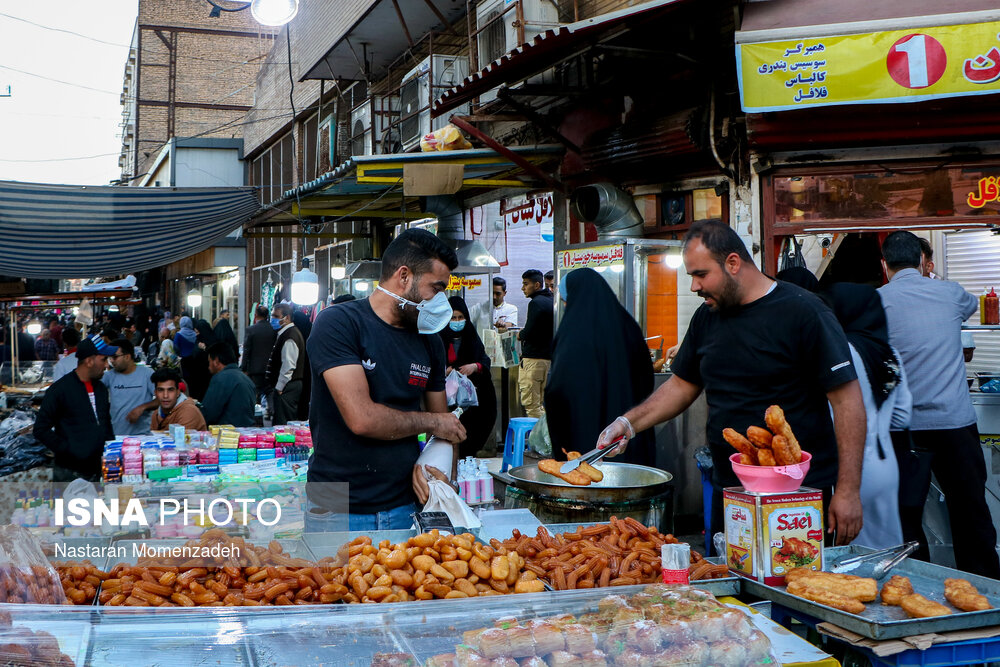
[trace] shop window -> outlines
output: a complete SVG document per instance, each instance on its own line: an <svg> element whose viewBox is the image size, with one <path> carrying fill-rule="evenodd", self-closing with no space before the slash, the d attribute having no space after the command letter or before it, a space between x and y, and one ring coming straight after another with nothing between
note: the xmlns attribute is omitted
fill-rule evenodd
<svg viewBox="0 0 1000 667"><path fill-rule="evenodd" d="M980 216L1000 214L1000 166L977 167L932 167L892 170L886 169L852 173L835 173L823 175L780 175L774 177L775 222L782 223L841 220L865 220Z"/></svg>
<svg viewBox="0 0 1000 667"><path fill-rule="evenodd" d="M718 194L714 188L667 192L655 195L647 195L636 197L637 206L644 216L647 233L654 235L665 233L676 234L687 230L693 222L704 220L717 219L728 222L728 196L725 192Z"/></svg>

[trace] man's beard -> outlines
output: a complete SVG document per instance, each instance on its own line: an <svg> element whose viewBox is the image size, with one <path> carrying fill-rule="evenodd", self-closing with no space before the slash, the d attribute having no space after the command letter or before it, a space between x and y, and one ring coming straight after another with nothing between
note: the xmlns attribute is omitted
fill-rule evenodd
<svg viewBox="0 0 1000 667"><path fill-rule="evenodd" d="M414 331L418 330L418 320L419 312L416 307L409 304L403 304L400 315L401 320L403 327ZM417 290L415 282L406 294L400 295L404 298L414 303L420 303L422 300Z"/></svg>
<svg viewBox="0 0 1000 667"><path fill-rule="evenodd" d="M715 305L709 307L713 311L724 311L740 305L739 283L727 273L724 277L725 281L721 292L717 294L700 291L697 294L703 298L710 297L715 301Z"/></svg>

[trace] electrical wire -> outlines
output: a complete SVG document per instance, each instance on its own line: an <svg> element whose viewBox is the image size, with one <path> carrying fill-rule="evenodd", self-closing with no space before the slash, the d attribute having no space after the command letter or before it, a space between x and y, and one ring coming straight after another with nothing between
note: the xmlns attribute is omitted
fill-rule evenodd
<svg viewBox="0 0 1000 667"><path fill-rule="evenodd" d="M22 18L0 12L0 16L32 25L33 26L47 30L68 34L101 44L117 47L127 48L131 45L111 42L79 33L73 31L44 25Z"/></svg>
<svg viewBox="0 0 1000 667"><path fill-rule="evenodd" d="M111 156L120 155L120 151L119 152L111 153L86 156L61 158L41 159L12 159L0 158L0 162L7 163L44 163L51 162L74 161L87 160Z"/></svg>
<svg viewBox="0 0 1000 667"><path fill-rule="evenodd" d="M96 92L113 95L120 95L120 92L100 89L57 79L15 68L5 65L0 65L0 69L16 72L25 75L40 79L58 83Z"/></svg>

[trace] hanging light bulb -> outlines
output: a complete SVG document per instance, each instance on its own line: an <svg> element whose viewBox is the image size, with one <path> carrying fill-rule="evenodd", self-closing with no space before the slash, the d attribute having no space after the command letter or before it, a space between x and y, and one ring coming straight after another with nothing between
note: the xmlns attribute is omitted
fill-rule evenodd
<svg viewBox="0 0 1000 667"><path fill-rule="evenodd" d="M346 266L333 266L331 269L331 278L334 280L343 280L346 276Z"/></svg>
<svg viewBox="0 0 1000 667"><path fill-rule="evenodd" d="M309 260L305 257L302 262L302 268L293 275L291 287L291 298L294 303L301 305L314 305L318 300L319 289L318 276L313 271L309 269Z"/></svg>
<svg viewBox="0 0 1000 667"><path fill-rule="evenodd" d="M37 320L31 320L26 327L26 332L31 335L39 335L42 329L41 323Z"/></svg>
<svg viewBox="0 0 1000 667"><path fill-rule="evenodd" d="M610 265L610 270L614 273L622 273L624 270L624 265L620 264Z"/></svg>
<svg viewBox="0 0 1000 667"><path fill-rule="evenodd" d="M186 298L187 305L192 308L199 308L202 304L202 295L197 290L193 290L189 292Z"/></svg>
<svg viewBox="0 0 1000 667"><path fill-rule="evenodd" d="M358 281L355 285L356 290L360 292L367 292L370 287L369 283L366 281Z"/></svg>
<svg viewBox="0 0 1000 667"><path fill-rule="evenodd" d="M679 248L677 249L672 249L667 251L665 257L665 262L668 267L672 269L677 269L683 264L683 259Z"/></svg>
<svg viewBox="0 0 1000 667"><path fill-rule="evenodd" d="M298 0L252 0L250 7L251 14L258 23L269 26L279 26L287 24L296 16L298 9Z"/></svg>

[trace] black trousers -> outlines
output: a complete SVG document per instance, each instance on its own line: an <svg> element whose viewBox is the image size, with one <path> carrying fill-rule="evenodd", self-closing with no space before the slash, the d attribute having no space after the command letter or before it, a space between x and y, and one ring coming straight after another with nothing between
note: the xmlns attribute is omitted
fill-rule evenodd
<svg viewBox="0 0 1000 667"><path fill-rule="evenodd" d="M288 382L280 395L275 390L272 394L273 416L272 421L273 425L283 425L290 421L298 420L298 406L302 391L303 385L302 380L293 380Z"/></svg>
<svg viewBox="0 0 1000 667"><path fill-rule="evenodd" d="M997 535L985 497L987 473L977 426L973 425L958 429L911 431L912 445L905 434L893 433L893 443L900 469L899 500L904 539L919 541L922 547L912 557L929 560L926 536L922 528L923 509L930 487L931 473L937 478L947 502L957 569L1000 580L1000 562L996 551Z"/></svg>

